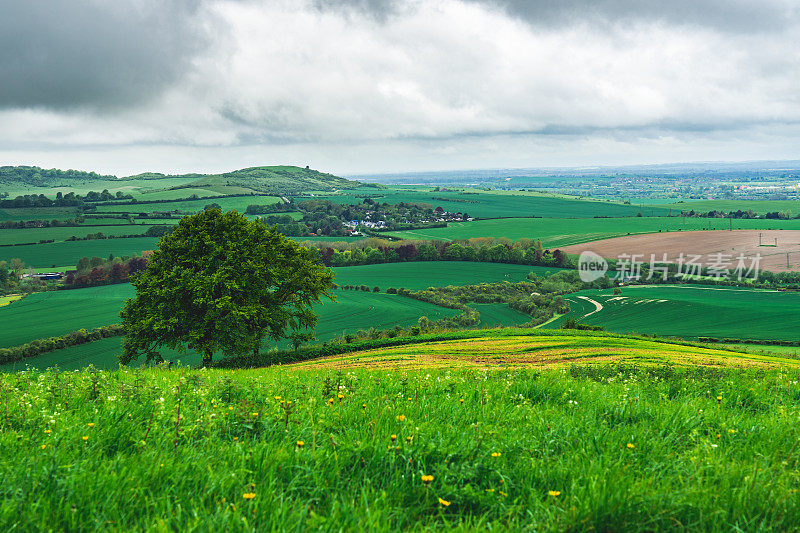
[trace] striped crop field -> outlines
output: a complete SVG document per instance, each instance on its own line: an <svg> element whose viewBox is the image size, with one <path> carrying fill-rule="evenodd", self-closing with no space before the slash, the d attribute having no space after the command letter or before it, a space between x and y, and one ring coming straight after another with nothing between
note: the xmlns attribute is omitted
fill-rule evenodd
<svg viewBox="0 0 800 533"><path fill-rule="evenodd" d="M451 340L438 340L360 351L305 361L293 365L298 368L327 368L331 369L370 368L426 369L431 368L556 368L577 364L614 364L662 365L720 367L766 367L779 365L800 366L800 361L787 358L737 352L688 344L672 343L634 337L592 332L554 331L509 328L504 330L485 332L472 332L468 335L458 335Z"/></svg>
<svg viewBox="0 0 800 533"><path fill-rule="evenodd" d="M548 324L547 328L558 328L567 317L571 316L586 324L603 326L606 330L621 333L643 333L694 338L702 336L740 339L800 341L800 331L796 326L796 313L800 305L800 293L730 287L719 287L688 284L674 285L630 286L622 288L621 294L616 295L610 290L586 290L564 296L572 308L569 314Z"/></svg>

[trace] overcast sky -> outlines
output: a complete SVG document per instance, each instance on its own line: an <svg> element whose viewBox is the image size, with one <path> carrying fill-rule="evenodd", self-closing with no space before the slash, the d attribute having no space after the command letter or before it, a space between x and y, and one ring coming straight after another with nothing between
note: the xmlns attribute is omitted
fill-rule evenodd
<svg viewBox="0 0 800 533"><path fill-rule="evenodd" d="M800 0L439 0L435 1L349 0L0 0L0 164L33 164L46 167L86 169L125 175L148 170L168 172L228 170L261 164L297 164L341 174L422 170L800 158Z"/></svg>

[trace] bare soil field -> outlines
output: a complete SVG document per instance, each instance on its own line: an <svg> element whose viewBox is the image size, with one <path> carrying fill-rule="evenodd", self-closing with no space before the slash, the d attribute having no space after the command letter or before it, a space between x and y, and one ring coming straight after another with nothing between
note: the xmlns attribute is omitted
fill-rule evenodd
<svg viewBox="0 0 800 533"><path fill-rule="evenodd" d="M728 260L730 264L729 268L736 268L741 253L747 258L746 265L750 267L752 259L759 253L761 257L759 268L775 272L800 270L800 230L734 230L732 231L698 231L657 233L627 236L595 241L563 247L562 251L571 254L579 254L586 250L592 251L604 257L615 259L624 254L641 254L638 260L649 263L651 254L655 254L655 261L661 262L666 252L668 262L677 262L682 253L686 259L690 255L700 255L701 259L696 261L706 268L722 254L721 262Z"/></svg>

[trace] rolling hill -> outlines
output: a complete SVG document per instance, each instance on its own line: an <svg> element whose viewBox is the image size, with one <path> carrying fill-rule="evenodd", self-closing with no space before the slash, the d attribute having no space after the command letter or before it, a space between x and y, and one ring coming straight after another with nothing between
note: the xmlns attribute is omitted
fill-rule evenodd
<svg viewBox="0 0 800 533"><path fill-rule="evenodd" d="M307 168L292 166L264 166L247 168L219 174L201 174L167 175L151 173L129 177L125 179L157 179L162 178L179 179L183 178L193 180L173 188L198 188L224 194L237 194L254 192L284 195L296 194L302 191L322 191L329 192L342 189L353 189L359 186L360 182L348 180L334 175Z"/></svg>

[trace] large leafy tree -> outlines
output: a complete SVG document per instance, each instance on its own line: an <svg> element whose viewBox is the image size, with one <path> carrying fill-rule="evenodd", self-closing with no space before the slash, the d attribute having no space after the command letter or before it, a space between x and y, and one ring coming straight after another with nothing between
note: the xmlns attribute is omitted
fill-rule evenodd
<svg viewBox="0 0 800 533"><path fill-rule="evenodd" d="M185 347L202 353L204 365L210 365L214 351L236 354L259 349L265 339L291 338L296 343L313 338L308 331L316 325L317 318L311 306L322 297L332 298L333 272L320 263L317 250L306 248L258 222L251 222L238 213L210 209L182 219L173 232L162 238L146 269L131 278L138 295L126 302L121 315L126 334L120 359L125 364L145 354L147 360L160 359L158 349Z"/></svg>

